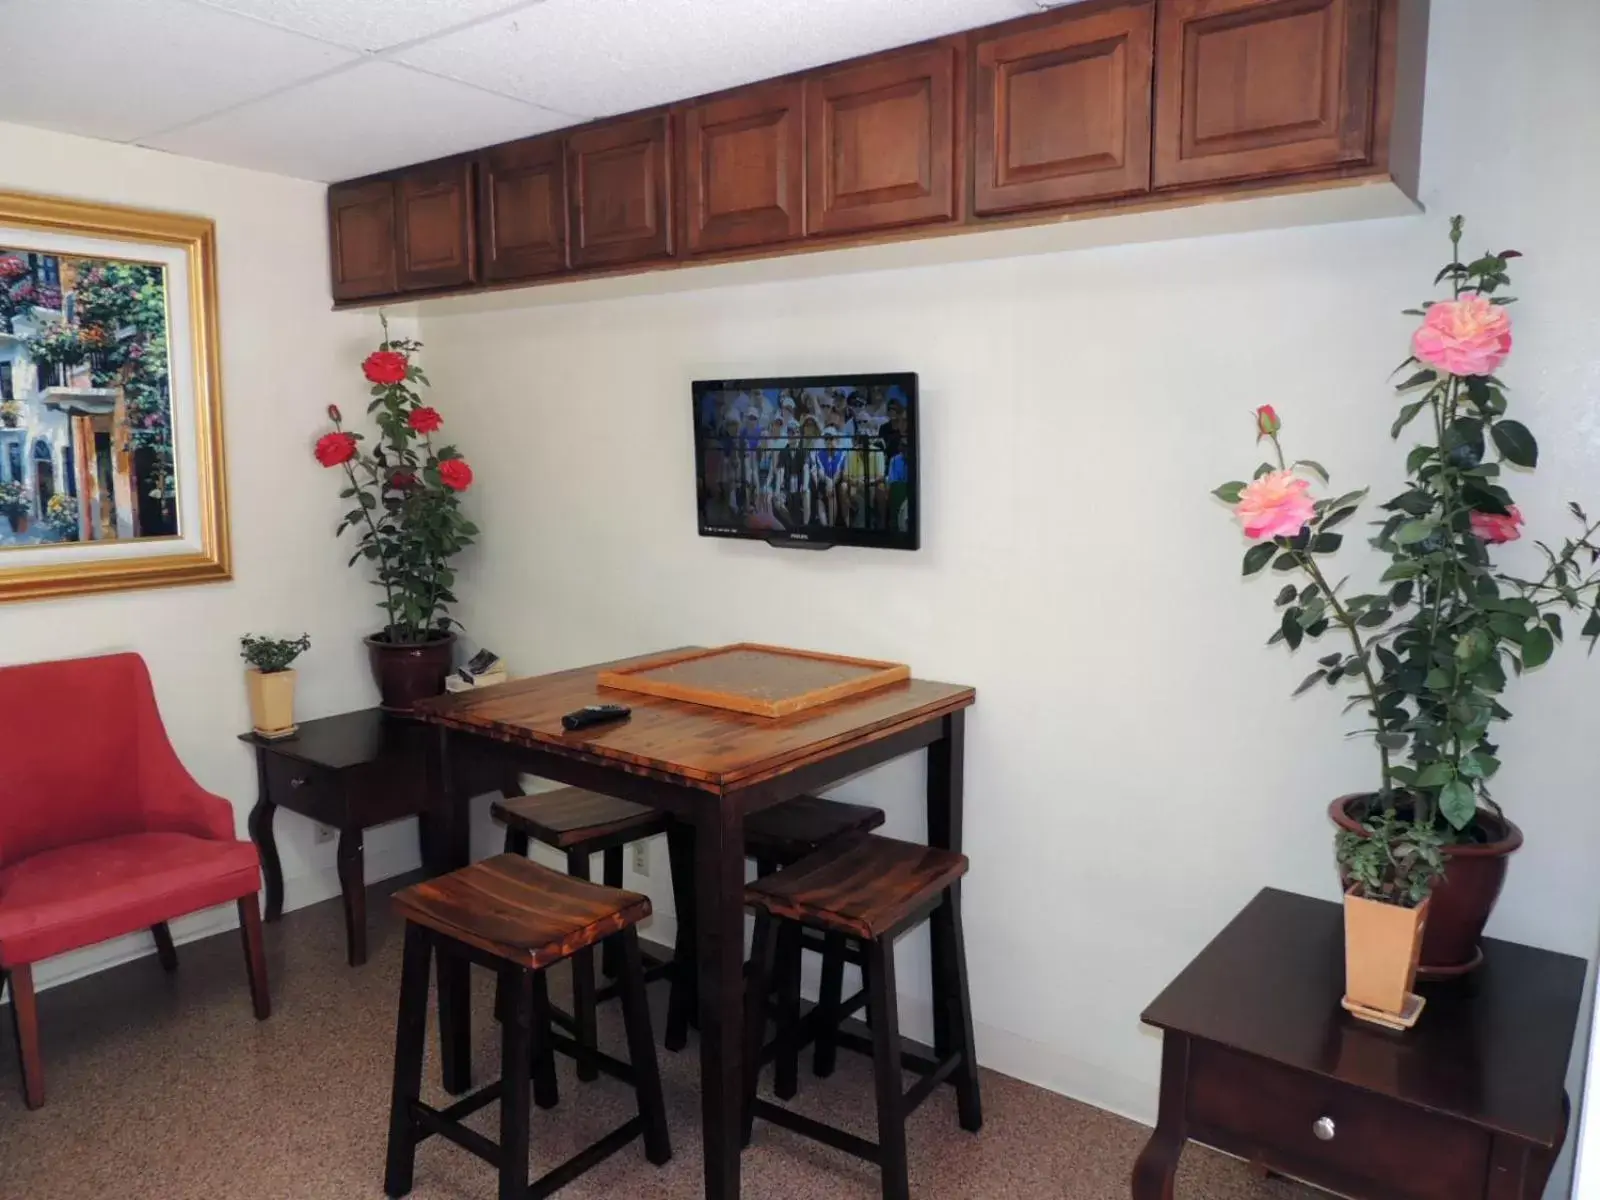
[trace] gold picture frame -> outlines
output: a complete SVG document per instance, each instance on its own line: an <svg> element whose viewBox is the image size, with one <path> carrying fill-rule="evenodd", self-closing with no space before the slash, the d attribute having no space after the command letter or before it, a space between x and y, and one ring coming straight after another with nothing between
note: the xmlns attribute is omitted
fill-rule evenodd
<svg viewBox="0 0 1600 1200"><path fill-rule="evenodd" d="M227 580L232 575L223 433L215 225L203 217L0 191L0 602Z"/></svg>

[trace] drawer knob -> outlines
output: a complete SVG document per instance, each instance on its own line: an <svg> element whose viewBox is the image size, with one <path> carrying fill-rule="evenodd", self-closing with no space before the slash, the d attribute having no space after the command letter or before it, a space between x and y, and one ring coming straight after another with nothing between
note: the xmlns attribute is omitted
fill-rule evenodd
<svg viewBox="0 0 1600 1200"><path fill-rule="evenodd" d="M306 786L309 781L307 777L302 776L292 778L290 782L291 788L298 789Z"/></svg>
<svg viewBox="0 0 1600 1200"><path fill-rule="evenodd" d="M1335 1122L1330 1118L1324 1115L1313 1123L1313 1131L1316 1138L1322 1141L1330 1141L1334 1139L1336 1132Z"/></svg>

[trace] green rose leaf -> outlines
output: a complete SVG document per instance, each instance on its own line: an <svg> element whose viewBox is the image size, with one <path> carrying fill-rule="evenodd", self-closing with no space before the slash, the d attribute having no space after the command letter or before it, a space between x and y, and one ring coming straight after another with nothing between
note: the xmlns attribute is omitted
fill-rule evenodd
<svg viewBox="0 0 1600 1200"><path fill-rule="evenodd" d="M1269 541L1252 546L1245 554L1243 560L1243 575L1250 576L1260 571L1271 559L1277 548L1274 543Z"/></svg>
<svg viewBox="0 0 1600 1200"><path fill-rule="evenodd" d="M1417 415L1427 402L1426 398L1406 404L1402 407L1391 428L1391 437L1397 438L1401 432Z"/></svg>
<svg viewBox="0 0 1600 1200"><path fill-rule="evenodd" d="M1492 437L1502 457L1516 465L1531 468L1537 465L1538 451L1536 442L1530 431L1522 424L1513 420L1497 421L1492 427Z"/></svg>
<svg viewBox="0 0 1600 1200"><path fill-rule="evenodd" d="M1418 773L1414 781L1414 785L1420 787L1441 787L1455 778L1456 772L1450 763L1444 762L1435 762L1429 764Z"/></svg>
<svg viewBox="0 0 1600 1200"><path fill-rule="evenodd" d="M1213 490L1212 494L1227 504L1237 504L1246 484L1238 481L1230 481Z"/></svg>
<svg viewBox="0 0 1600 1200"><path fill-rule="evenodd" d="M1439 794L1439 811L1455 830L1461 830L1470 824L1476 812L1477 804L1475 793L1470 785L1458 779L1454 779L1442 787Z"/></svg>
<svg viewBox="0 0 1600 1200"><path fill-rule="evenodd" d="M1394 540L1401 545L1410 545L1422 542L1431 536L1438 527L1436 521L1414 520L1403 523L1396 531L1394 535Z"/></svg>
<svg viewBox="0 0 1600 1200"><path fill-rule="evenodd" d="M1296 468L1306 468L1319 477L1326 484L1329 480L1329 475L1325 467L1313 460L1306 459L1297 461L1292 465Z"/></svg>
<svg viewBox="0 0 1600 1200"><path fill-rule="evenodd" d="M1537 667L1548 661L1554 651L1554 639L1550 630L1542 624L1527 631L1522 642L1522 661L1525 668Z"/></svg>

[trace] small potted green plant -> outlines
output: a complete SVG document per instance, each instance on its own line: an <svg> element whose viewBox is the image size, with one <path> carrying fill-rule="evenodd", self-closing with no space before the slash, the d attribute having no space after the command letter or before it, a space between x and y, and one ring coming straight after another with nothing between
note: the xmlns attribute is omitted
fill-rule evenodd
<svg viewBox="0 0 1600 1200"><path fill-rule="evenodd" d="M14 428L18 427L22 413L22 407L20 402L14 399L7 399L0 402L0 424L7 428Z"/></svg>
<svg viewBox="0 0 1600 1200"><path fill-rule="evenodd" d="M294 719L294 692L296 672L292 668L293 662L310 647L309 635L304 634L294 639L280 639L248 634L241 638L241 655L250 665L247 670L247 684L254 732L259 736L273 739L291 736L298 729Z"/></svg>
<svg viewBox="0 0 1600 1200"><path fill-rule="evenodd" d="M1413 993L1432 890L1444 870L1443 837L1437 830L1402 819L1392 808L1363 822L1360 831L1341 830L1336 837L1336 853L1347 887L1344 899L1346 974L1345 1007L1357 1017L1392 1027L1409 1028L1420 1014L1423 1001Z"/></svg>
<svg viewBox="0 0 1600 1200"><path fill-rule="evenodd" d="M20 535L28 530L31 505L30 490L18 480L0 482L0 515L8 519L14 533Z"/></svg>

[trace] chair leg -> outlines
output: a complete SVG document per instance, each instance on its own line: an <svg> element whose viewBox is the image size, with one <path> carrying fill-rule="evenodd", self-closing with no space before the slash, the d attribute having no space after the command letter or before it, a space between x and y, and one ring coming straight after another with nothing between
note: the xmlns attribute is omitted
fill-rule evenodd
<svg viewBox="0 0 1600 1200"><path fill-rule="evenodd" d="M529 834L507 826L503 852L521 857L527 857L529 849Z"/></svg>
<svg viewBox="0 0 1600 1200"><path fill-rule="evenodd" d="M758 909L755 916L754 937L749 974L746 981L746 1009L745 1022L743 1122L743 1145L749 1146L753 1131L754 1108L761 1068L761 1059L767 1020L767 999L777 951L777 931L774 918L767 911Z"/></svg>
<svg viewBox="0 0 1600 1200"><path fill-rule="evenodd" d="M542 1109L552 1109L559 1103L559 1094L551 1036L551 1021L546 974L541 971L534 974L533 991L533 1044L532 1059L534 1086L534 1102Z"/></svg>
<svg viewBox="0 0 1600 1200"><path fill-rule="evenodd" d="M432 952L431 938L426 928L408 923L406 927L398 1013L384 1187L387 1197L403 1197L412 1190L417 1132L411 1108L420 1097L427 1024L430 956Z"/></svg>
<svg viewBox="0 0 1600 1200"><path fill-rule="evenodd" d="M781 928L777 953L777 1041L775 1053L775 1068L774 1091L778 1098L785 1101L793 1099L798 1090L798 1073L801 975L803 950L801 925L786 921Z"/></svg>
<svg viewBox="0 0 1600 1200"><path fill-rule="evenodd" d="M975 1133L981 1130L983 1122L980 1086L975 1054L975 1045L958 883L948 889L942 902L931 916L931 936L946 946L941 960L949 965L948 978L934 980L936 1008L943 1003L952 1053L961 1053L962 1059L953 1076L957 1094L959 1124L963 1130Z"/></svg>
<svg viewBox="0 0 1600 1200"><path fill-rule="evenodd" d="M579 1049L575 1057L577 1075L580 1081L589 1082L598 1079L598 1070L591 1053L597 1047L597 1012L594 952L592 947L577 951L571 958L573 977L573 1012L576 1029L574 1039ZM571 850L568 854L568 874L587 881L590 877L589 854Z"/></svg>
<svg viewBox="0 0 1600 1200"><path fill-rule="evenodd" d="M498 1200L526 1200L528 1193L530 1150L530 1098L529 1065L534 1049L533 1031L534 1011L532 971L507 965L498 974L504 982L507 999L505 1017L502 1027L502 1056L500 1092L499 1171Z"/></svg>
<svg viewBox="0 0 1600 1200"><path fill-rule="evenodd" d="M164 970L169 973L176 971L178 964L176 949L167 922L161 922L151 927L159 963Z"/></svg>
<svg viewBox="0 0 1600 1200"><path fill-rule="evenodd" d="M910 1200L906 1149L901 1058L901 1040L898 1027L897 994L892 941L877 939L866 944L866 968L875 1062L875 1087L883 1200Z"/></svg>
<svg viewBox="0 0 1600 1200"><path fill-rule="evenodd" d="M667 834L677 927L664 1044L667 1050L677 1053L685 1047L692 1016L696 1006L696 954L693 919L695 900L693 873L693 828L682 822L674 822Z"/></svg>
<svg viewBox="0 0 1600 1200"><path fill-rule="evenodd" d="M821 978L816 1019L817 1028L812 1072L819 1078L830 1077L835 1068L837 1053L837 1033L841 1018L845 940L842 934L830 932L825 934Z"/></svg>
<svg viewBox="0 0 1600 1200"><path fill-rule="evenodd" d="M262 930L262 924L258 893L252 893L239 899L237 903L248 978L254 1013L258 1020L266 1020L271 1014L271 1004Z"/></svg>
<svg viewBox="0 0 1600 1200"><path fill-rule="evenodd" d="M661 1166L672 1158L663 1097L650 1020L637 929L631 926L611 940L618 944L620 963L621 997L639 1113L644 1125L643 1137L648 1161Z"/></svg>
<svg viewBox="0 0 1600 1200"><path fill-rule="evenodd" d="M41 1058L37 1006L30 964L23 964L9 969L13 1024L21 1065L25 1103L30 1110L40 1108L45 1102L44 1076Z"/></svg>
<svg viewBox="0 0 1600 1200"><path fill-rule="evenodd" d="M623 885L623 847L613 846L603 852L603 881L607 887L621 889ZM621 969L621 948L614 936L601 943L601 970L607 979L618 979Z"/></svg>

